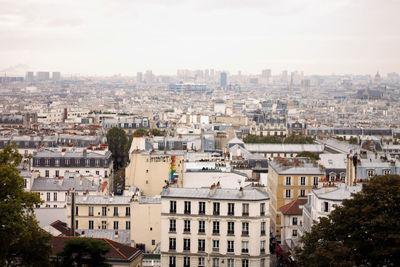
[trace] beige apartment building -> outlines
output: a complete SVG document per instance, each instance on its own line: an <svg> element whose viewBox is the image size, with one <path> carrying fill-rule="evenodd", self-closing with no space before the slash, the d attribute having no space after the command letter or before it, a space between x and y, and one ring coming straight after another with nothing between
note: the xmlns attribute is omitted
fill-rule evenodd
<svg viewBox="0 0 400 267"><path fill-rule="evenodd" d="M298 198L306 198L313 188L318 187L318 181L324 177L325 173L319 165L304 158L283 158L277 157L269 162L268 177L268 184L267 191L271 199L270 200L271 228L279 241L281 234L282 215L279 209L283 206Z"/></svg>
<svg viewBox="0 0 400 267"><path fill-rule="evenodd" d="M149 196L160 195L162 188L166 185L166 181L171 181L173 178L178 184L182 185L183 177L183 166L184 156L183 152L169 151L164 152L162 151L158 151L154 152L132 152L130 155L130 162L126 169L126 186L131 186L133 185L143 190L143 195Z"/></svg>
<svg viewBox="0 0 400 267"><path fill-rule="evenodd" d="M269 219L269 198L268 194L257 189L249 187L238 189L223 189L214 185L210 188L178 188L168 187L163 190L161 197L161 265L170 267L181 266L187 267L191 266L216 267L224 266L235 267L269 266L270 261L269 248Z"/></svg>
<svg viewBox="0 0 400 267"><path fill-rule="evenodd" d="M151 253L158 248L159 248L161 239L161 196L156 196L152 197L138 196L131 202L131 210L137 215L131 217L131 238L133 247L137 247L141 249L147 253Z"/></svg>
<svg viewBox="0 0 400 267"><path fill-rule="evenodd" d="M91 195L86 195L82 196L80 195L75 197L75 206L74 210L75 218L75 229L80 230L124 230L131 230L131 196L113 196ZM67 222L70 227L71 225L71 197L69 197L67 207Z"/></svg>

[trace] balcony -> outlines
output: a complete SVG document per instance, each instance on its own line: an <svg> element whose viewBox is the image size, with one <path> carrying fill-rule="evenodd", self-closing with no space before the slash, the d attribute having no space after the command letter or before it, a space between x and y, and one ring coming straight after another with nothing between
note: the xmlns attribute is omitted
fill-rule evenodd
<svg viewBox="0 0 400 267"><path fill-rule="evenodd" d="M227 233L227 235L232 235L230 236L234 235L234 231L232 230L228 230Z"/></svg>
<svg viewBox="0 0 400 267"><path fill-rule="evenodd" d="M191 211L190 210L186 210L185 209L184 214L191 214ZM176 212L175 211L175 213L176 213Z"/></svg>
<svg viewBox="0 0 400 267"><path fill-rule="evenodd" d="M261 236L265 236L266 233L265 230L261 230L261 234L260 232Z"/></svg>
<svg viewBox="0 0 400 267"><path fill-rule="evenodd" d="M234 249L232 248L228 248L227 251L229 253L234 253Z"/></svg>
<svg viewBox="0 0 400 267"><path fill-rule="evenodd" d="M176 228L170 228L169 231L169 233L176 233Z"/></svg>
<svg viewBox="0 0 400 267"><path fill-rule="evenodd" d="M244 212L243 211L242 216L249 216L249 212Z"/></svg>
<svg viewBox="0 0 400 267"><path fill-rule="evenodd" d="M218 216L220 215L220 212L218 211L213 211L213 215Z"/></svg>
<svg viewBox="0 0 400 267"><path fill-rule="evenodd" d="M220 234L219 230L217 231L218 230L214 230L213 233L213 235L219 235Z"/></svg>
<svg viewBox="0 0 400 267"><path fill-rule="evenodd" d="M219 247L213 247L212 250L214 252L219 252Z"/></svg>
<svg viewBox="0 0 400 267"><path fill-rule="evenodd" d="M260 254L265 254L265 249L263 248L260 249Z"/></svg>
<svg viewBox="0 0 400 267"><path fill-rule="evenodd" d="M243 249L242 250L242 254L248 254L249 252L250 251L246 248L245 248Z"/></svg>
<svg viewBox="0 0 400 267"><path fill-rule="evenodd" d="M242 231L242 236L249 236L249 231Z"/></svg>
<svg viewBox="0 0 400 267"><path fill-rule="evenodd" d="M176 214L176 209L170 209L170 213L172 214Z"/></svg>

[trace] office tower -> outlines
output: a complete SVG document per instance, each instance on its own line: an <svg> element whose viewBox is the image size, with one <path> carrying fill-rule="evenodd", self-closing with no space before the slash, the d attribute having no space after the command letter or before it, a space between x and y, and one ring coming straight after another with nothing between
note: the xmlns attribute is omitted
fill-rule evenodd
<svg viewBox="0 0 400 267"><path fill-rule="evenodd" d="M151 70L147 70L145 74L145 81L147 84L151 84L153 81L153 75Z"/></svg>
<svg viewBox="0 0 400 267"><path fill-rule="evenodd" d="M262 70L262 77L266 79L269 79L271 76L271 70L269 69L266 69Z"/></svg>
<svg viewBox="0 0 400 267"><path fill-rule="evenodd" d="M52 80L55 81L60 81L61 79L61 73L59 72L53 72L52 75Z"/></svg>
<svg viewBox="0 0 400 267"><path fill-rule="evenodd" d="M41 81L45 81L49 80L50 76L50 73L48 72L37 72L37 80Z"/></svg>
<svg viewBox="0 0 400 267"><path fill-rule="evenodd" d="M281 80L283 82L287 82L288 80L288 72L289 71L286 70L282 71Z"/></svg>
<svg viewBox="0 0 400 267"><path fill-rule="evenodd" d="M227 85L227 73L225 72L221 72L220 77L220 86L222 87Z"/></svg>
<svg viewBox="0 0 400 267"><path fill-rule="evenodd" d="M137 83L142 83L143 81L143 76L142 72L137 72Z"/></svg>
<svg viewBox="0 0 400 267"><path fill-rule="evenodd" d="M26 81L31 82L34 80L34 73L32 72L26 72L26 79L25 77Z"/></svg>

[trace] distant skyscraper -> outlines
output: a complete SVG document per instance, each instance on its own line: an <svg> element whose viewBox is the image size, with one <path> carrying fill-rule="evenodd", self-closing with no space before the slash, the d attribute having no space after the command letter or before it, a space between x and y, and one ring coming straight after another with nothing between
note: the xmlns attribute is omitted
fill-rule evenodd
<svg viewBox="0 0 400 267"><path fill-rule="evenodd" d="M53 72L52 75L52 80L55 81L60 81L61 79L61 73L59 72Z"/></svg>
<svg viewBox="0 0 400 267"><path fill-rule="evenodd" d="M143 81L142 72L137 72L137 83L142 83Z"/></svg>
<svg viewBox="0 0 400 267"><path fill-rule="evenodd" d="M145 77L144 77L147 84L151 84L153 81L153 75L151 70L147 70L145 74Z"/></svg>
<svg viewBox="0 0 400 267"><path fill-rule="evenodd" d="M288 72L289 71L286 70L282 71L281 80L283 82L287 82L288 80Z"/></svg>
<svg viewBox="0 0 400 267"><path fill-rule="evenodd" d="M262 70L262 77L268 79L271 77L271 69L266 69Z"/></svg>
<svg viewBox="0 0 400 267"><path fill-rule="evenodd" d="M50 79L50 73L48 72L37 72L37 79L40 81L46 81Z"/></svg>
<svg viewBox="0 0 400 267"><path fill-rule="evenodd" d="M29 82L33 81L34 79L34 73L32 72L26 72L26 75L25 80Z"/></svg>
<svg viewBox="0 0 400 267"><path fill-rule="evenodd" d="M227 85L227 73L225 72L221 72L220 77L220 86L222 87Z"/></svg>

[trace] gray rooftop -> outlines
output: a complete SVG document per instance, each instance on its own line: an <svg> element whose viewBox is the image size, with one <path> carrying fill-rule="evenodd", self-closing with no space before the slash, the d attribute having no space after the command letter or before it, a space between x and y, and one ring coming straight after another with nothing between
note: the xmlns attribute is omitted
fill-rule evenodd
<svg viewBox="0 0 400 267"><path fill-rule="evenodd" d="M113 196L93 195L88 195L84 196L76 196L75 200L76 204L84 204L89 205L87 204L94 205L129 205L130 203L131 197L129 196ZM67 202L70 203L70 197Z"/></svg>
<svg viewBox="0 0 400 267"><path fill-rule="evenodd" d="M357 186L347 186L343 183L339 183L337 189L330 191L327 192L325 188L314 189L313 191L316 195L319 198L329 200L337 201L341 201L345 199L350 199L352 193L357 193L361 191L362 187L359 183Z"/></svg>
<svg viewBox="0 0 400 267"><path fill-rule="evenodd" d="M256 153L297 153L301 152L306 151L317 153L322 153L324 150L324 145L318 144L263 144L247 143L246 142L245 147L249 152Z"/></svg>
<svg viewBox="0 0 400 267"><path fill-rule="evenodd" d="M248 201L252 201L269 200L269 195L265 192L251 188L244 188L242 197L238 189L215 188L215 192L211 197L210 192L210 188L176 188L170 187L168 188L164 188L161 195L162 198L176 198L199 199L204 199L227 200Z"/></svg>
<svg viewBox="0 0 400 267"><path fill-rule="evenodd" d="M82 178L82 184L79 179L69 178L60 179L46 178L38 178L34 180L31 191L67 191L73 189L77 191L98 191L100 185L97 185L85 178Z"/></svg>

